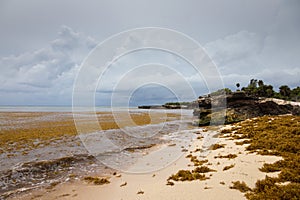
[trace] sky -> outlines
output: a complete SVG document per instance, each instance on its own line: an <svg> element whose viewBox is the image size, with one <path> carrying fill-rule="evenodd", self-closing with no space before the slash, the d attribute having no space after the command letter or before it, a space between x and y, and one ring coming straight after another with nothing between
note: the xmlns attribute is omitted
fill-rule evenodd
<svg viewBox="0 0 300 200"><path fill-rule="evenodd" d="M75 81L91 51L100 43L112 36L126 30L147 27L160 27L174 30L189 36L198 42L216 66L226 88L236 89L236 83L246 86L251 78L262 79L267 84L272 84L276 90L281 85L286 84L293 88L300 85L300 0L253 0L249 1L233 0L192 0L188 1L174 0L159 1L133 0L129 1L121 0L80 1L72 0L29 0L25 1L9 0L0 0L0 105L71 105ZM141 50L124 56L110 65L105 74L96 81L95 99L96 105L123 105L158 104L175 100L188 101L194 100L198 96L209 92L205 78L194 71L192 66L183 59L168 52L153 50ZM132 41L144 39L131 37Z"/></svg>

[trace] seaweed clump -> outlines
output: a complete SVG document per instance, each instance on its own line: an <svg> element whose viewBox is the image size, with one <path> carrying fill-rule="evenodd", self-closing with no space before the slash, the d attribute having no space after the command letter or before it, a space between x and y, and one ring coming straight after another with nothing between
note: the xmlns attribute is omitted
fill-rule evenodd
<svg viewBox="0 0 300 200"><path fill-rule="evenodd" d="M206 166L202 166L195 168L193 171L193 172L198 173L203 173L214 172L217 170L214 170Z"/></svg>
<svg viewBox="0 0 300 200"><path fill-rule="evenodd" d="M277 183L278 179L277 178L273 178L266 176L266 178L262 180L257 181L256 184L255 188L250 192L245 195L248 199L254 200L261 199L284 200L296 200L300 199L300 185L299 183L279 184Z"/></svg>
<svg viewBox="0 0 300 200"><path fill-rule="evenodd" d="M87 176L89 177L85 177L84 180L90 183L92 183L96 185L100 185L109 184L110 182L107 178L103 178L95 177Z"/></svg>
<svg viewBox="0 0 300 200"><path fill-rule="evenodd" d="M256 118L239 123L240 128L236 130L232 137L236 139L246 139L249 144L245 149L251 152L255 152L262 155L274 155L281 156L283 159L271 164L265 164L259 169L263 172L280 172L277 178L273 178L266 176L266 178L256 182L255 188L246 194L247 198L252 200L261 199L300 199L300 144L300 117L298 116L284 115L286 116L267 116Z"/></svg>
<svg viewBox="0 0 300 200"><path fill-rule="evenodd" d="M225 144L215 144L210 147L211 150L215 150L220 148L224 148L225 146Z"/></svg>
<svg viewBox="0 0 300 200"><path fill-rule="evenodd" d="M223 156L221 155L213 157L215 158L224 158L233 159L237 157L237 155L235 154L229 154L227 155Z"/></svg>
<svg viewBox="0 0 300 200"><path fill-rule="evenodd" d="M60 141L65 141L76 136L78 133L73 117L70 113L59 112L59 114L54 112L0 112L1 126L0 135L0 154L5 153L9 153L7 157L11 157L15 156L14 152L21 151L23 155L28 154L28 151ZM161 114L158 113L150 117L149 113L130 113L130 118L128 119L127 115L124 115L124 122L122 119L122 124L117 123L114 119L112 112L96 112L99 124L95 125L91 125L90 120L85 117L81 119L80 124L84 133L88 133L98 131L100 124L101 130L118 129L126 126L131 126L161 123L165 121ZM180 118L180 115L173 113L167 113L167 121ZM90 113L84 113L88 115Z"/></svg>
<svg viewBox="0 0 300 200"><path fill-rule="evenodd" d="M248 187L245 182L236 181L231 183L233 183L233 186L230 186L230 189L236 189L244 193L252 190L251 189L251 188Z"/></svg>
<svg viewBox="0 0 300 200"><path fill-rule="evenodd" d="M190 160L194 165L195 166L199 166L203 165L203 164L208 162L208 160L201 160L197 159L197 157L196 156L192 156L190 153L187 157L191 159Z"/></svg>
<svg viewBox="0 0 300 200"><path fill-rule="evenodd" d="M186 181L201 180L199 181L205 180L210 178L208 177L207 176L206 178L205 173L211 172L215 172L217 170L214 170L206 166L199 166L201 167L197 167L193 170L180 170L175 174L171 175L167 180L168 181L167 185L174 185L174 183L172 182L170 182L170 180L177 181ZM197 161L197 164L201 163L201 165L207 162L207 160L203 160L205 161Z"/></svg>
<svg viewBox="0 0 300 200"><path fill-rule="evenodd" d="M170 176L167 181L173 180L176 181L186 181L201 180L205 180L209 178L207 177L203 174L201 174L198 172L187 170L179 170L177 173Z"/></svg>
<svg viewBox="0 0 300 200"><path fill-rule="evenodd" d="M223 169L223 171L224 171L228 170L234 167L236 165L232 164L228 166L225 166Z"/></svg>

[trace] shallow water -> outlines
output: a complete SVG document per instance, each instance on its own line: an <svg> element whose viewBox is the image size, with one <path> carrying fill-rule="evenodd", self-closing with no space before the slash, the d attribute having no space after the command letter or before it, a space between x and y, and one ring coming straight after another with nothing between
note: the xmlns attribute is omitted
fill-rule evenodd
<svg viewBox="0 0 300 200"><path fill-rule="evenodd" d="M162 147L166 144L177 142L188 141L179 147L185 148L189 143L193 136L192 134L182 134L187 129L192 117L192 111L184 109L181 120L170 118L166 122L155 124L151 124L140 126L123 127L119 129L104 130L91 132L78 135L70 135L50 141L46 145L41 145L23 154L21 149L13 151L14 156L7 156L12 152L3 152L0 156L0 199L13 192L38 187L48 187L54 184L71 180L70 175L74 178L81 179L86 175L107 173L112 170L126 171L144 155L148 151ZM19 116L13 119L2 113L0 117L0 135L2 130L9 129L14 129L22 127L33 126L41 121L46 123L72 117L72 113L59 113L51 112L31 117ZM76 113L84 120L88 120L90 116L88 113ZM136 114L145 112L149 112L149 110L130 109L130 112ZM180 110L170 110L169 113L180 113ZM164 110L150 111L163 114ZM99 115L111 115L111 113L102 113ZM41 108L34 108L37 110ZM167 161L172 162L173 160Z"/></svg>

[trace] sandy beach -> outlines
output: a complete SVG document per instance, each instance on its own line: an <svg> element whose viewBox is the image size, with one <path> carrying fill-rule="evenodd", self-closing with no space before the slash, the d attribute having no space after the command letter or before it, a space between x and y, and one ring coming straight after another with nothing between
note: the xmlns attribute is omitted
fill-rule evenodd
<svg viewBox="0 0 300 200"><path fill-rule="evenodd" d="M196 136L191 142L188 151L184 152L176 161L160 170L149 173L136 174L130 173L126 173L118 171L116 174L110 173L103 177L107 178L110 183L102 185L96 185L80 180L74 180L57 186L52 188L37 190L10 199L75 199L99 199L108 200L117 199L121 200L144 199L165 199L176 200L187 199L191 200L208 199L245 199L244 194L239 191L234 189L230 189L233 181L244 181L249 187L253 188L257 180L265 178L267 174L258 170L265 163L272 163L281 159L281 157L260 155L254 153L250 153L245 150L246 145L236 145L234 140L222 137L225 134L221 134L216 138L207 138L206 135L218 135L222 129L231 127L229 126L220 126L220 127L207 130L201 128L188 131ZM216 171L205 173L209 178L205 180L182 181L171 181L175 185L167 185L167 180L172 174L176 174L180 170L191 170L196 169L192 161L188 158L190 154L197 157L200 160L208 160L204 165ZM157 150L153 149L148 153L136 164L132 166L132 170L137 169L144 165L140 163L151 163L153 164L161 162L162 157L152 155ZM205 149L208 143L207 139L214 139L213 143L219 144L224 147L208 151L199 151L199 149ZM231 159L221 157L230 154L234 154L238 156ZM268 176L277 176L279 173L268 173ZM175 145L168 145L166 149L172 149ZM224 167L230 168L224 171Z"/></svg>

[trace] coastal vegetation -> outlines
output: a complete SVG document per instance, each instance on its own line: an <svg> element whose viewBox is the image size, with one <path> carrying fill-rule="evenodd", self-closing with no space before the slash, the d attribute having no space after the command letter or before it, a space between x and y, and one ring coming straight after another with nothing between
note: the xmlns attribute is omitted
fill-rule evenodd
<svg viewBox="0 0 300 200"><path fill-rule="evenodd" d="M286 100L291 101L300 101L300 88L299 86L291 89L288 85L283 85L279 86L278 91L278 92L274 90L274 86L270 85L264 83L263 80L251 79L248 85L240 89L240 83L236 83L237 91L238 92L243 92L247 95L245 96L253 97L257 97L274 98ZM164 104L165 107L172 106L178 106L179 109L181 105L182 106L193 107L197 106L194 101L192 102L168 102ZM229 95L233 94L235 92L228 88L224 88L210 93L208 96Z"/></svg>
<svg viewBox="0 0 300 200"><path fill-rule="evenodd" d="M274 98L292 101L300 101L300 88L299 86L292 89L287 85L282 85L278 88L278 92L274 91L274 87L272 85L268 85L263 82L263 80L251 79L248 85L240 89L240 83L236 83L237 91L240 91L245 92L246 96L257 97ZM230 94L235 93L230 89L228 88L224 88L211 93L210 96L217 96L223 94L229 95Z"/></svg>
<svg viewBox="0 0 300 200"><path fill-rule="evenodd" d="M300 86L292 89L285 85L279 86L279 92L275 92L272 85L265 85L263 81L261 80L252 79L248 85L240 90L240 84L237 84L238 90L234 92L227 88L219 90L210 94L198 97L198 107L194 109L193 115L199 118L193 122L194 125L203 126L222 124L230 124L239 122L249 118L258 117L266 115L280 115L287 114L300 115L300 108L299 104L291 101L300 101Z"/></svg>
<svg viewBox="0 0 300 200"><path fill-rule="evenodd" d="M264 80L251 79L249 84L248 85L248 86L242 88L241 90L245 92L248 96L263 97L271 98L275 98L293 101L300 101L300 88L299 86L295 88L291 89L289 86L285 85L280 86L278 92L274 91L272 85L265 85L263 81Z"/></svg>

